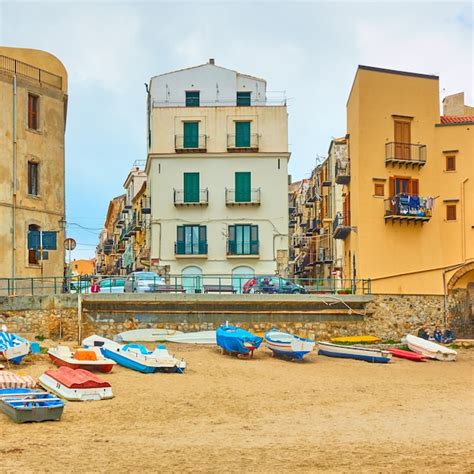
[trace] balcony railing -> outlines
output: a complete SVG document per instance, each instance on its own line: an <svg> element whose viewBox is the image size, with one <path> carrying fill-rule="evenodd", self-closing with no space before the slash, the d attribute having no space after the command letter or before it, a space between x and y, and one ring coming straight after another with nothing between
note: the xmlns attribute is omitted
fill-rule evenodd
<svg viewBox="0 0 474 474"><path fill-rule="evenodd" d="M422 223L430 220L432 215L433 199L421 197L417 195L399 194L385 200L385 220L387 221L391 220L392 222L396 220L401 221L413 221Z"/></svg>
<svg viewBox="0 0 474 474"><path fill-rule="evenodd" d="M225 195L226 205L260 205L261 201L261 189L259 188L250 189L250 193L236 193L236 189L231 189L225 188Z"/></svg>
<svg viewBox="0 0 474 474"><path fill-rule="evenodd" d="M141 210L142 214L151 214L151 201L150 197L143 197L141 203Z"/></svg>
<svg viewBox="0 0 474 474"><path fill-rule="evenodd" d="M197 190L199 191L195 193L186 191L182 189L174 189L174 206L207 206L209 201L209 193L208 188Z"/></svg>
<svg viewBox="0 0 474 474"><path fill-rule="evenodd" d="M416 166L420 167L425 165L426 161L426 145L397 142L389 142L385 144L385 164L395 164L415 167Z"/></svg>
<svg viewBox="0 0 474 474"><path fill-rule="evenodd" d="M7 71L13 74L24 76L48 85L58 89L62 89L62 77L31 65L0 54L0 69Z"/></svg>
<svg viewBox="0 0 474 474"><path fill-rule="evenodd" d="M190 153L205 152L207 148L207 139L206 135L198 135L197 140L185 138L185 135L175 135L175 151L178 153Z"/></svg>
<svg viewBox="0 0 474 474"><path fill-rule="evenodd" d="M332 263L333 259L330 249L323 247L319 247L321 248L312 249L309 254L310 264L314 265L327 264Z"/></svg>
<svg viewBox="0 0 474 474"><path fill-rule="evenodd" d="M189 243L184 241L175 242L175 255L207 255L208 251L208 246L207 242L199 241L201 242L194 242Z"/></svg>
<svg viewBox="0 0 474 474"><path fill-rule="evenodd" d="M254 152L258 151L259 147L259 138L258 134L251 134L247 137L241 137L234 135L227 135L227 150L235 152Z"/></svg>
<svg viewBox="0 0 474 474"><path fill-rule="evenodd" d="M251 241L239 242L232 240L227 240L227 254L231 256L247 256L245 255L253 256L251 255L258 256L259 254L259 241Z"/></svg>
<svg viewBox="0 0 474 474"><path fill-rule="evenodd" d="M337 184L346 185L350 182L350 166L349 161L345 160L336 160L335 169L335 180Z"/></svg>
<svg viewBox="0 0 474 474"><path fill-rule="evenodd" d="M340 214L337 214L333 221L333 239L345 239L350 233L352 229L350 225L350 221L349 216Z"/></svg>

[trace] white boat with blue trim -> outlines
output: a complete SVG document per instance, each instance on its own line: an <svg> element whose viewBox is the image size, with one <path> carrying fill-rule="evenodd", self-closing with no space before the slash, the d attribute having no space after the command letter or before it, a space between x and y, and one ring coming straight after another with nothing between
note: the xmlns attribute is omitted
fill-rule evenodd
<svg viewBox="0 0 474 474"><path fill-rule="evenodd" d="M97 335L93 335L83 340L83 346L87 348L99 347L104 357L112 360L125 367L144 373L167 372L174 372L183 373L187 365L184 360L178 359L171 355L163 344L159 344L153 351L149 351L144 345L138 344L127 344L123 345L109 339Z"/></svg>
<svg viewBox="0 0 474 474"><path fill-rule="evenodd" d="M369 348L344 345L339 345L327 342L318 342L318 354L331 357L355 359L375 363L389 363L393 355L390 352L375 348Z"/></svg>
<svg viewBox="0 0 474 474"><path fill-rule="evenodd" d="M409 348L413 351L417 353L432 359L443 361L455 361L457 357L457 352L452 349L431 341L426 340L416 336L410 334L406 336L406 340Z"/></svg>
<svg viewBox="0 0 474 474"><path fill-rule="evenodd" d="M29 341L15 334L4 331L0 331L0 354L8 361L12 363L19 364L23 359L30 351L30 345Z"/></svg>
<svg viewBox="0 0 474 474"><path fill-rule="evenodd" d="M315 341L297 336L292 334L280 331L276 329L273 329L265 333L265 345L272 351L275 356L299 360L303 360L304 356L313 351L315 345Z"/></svg>

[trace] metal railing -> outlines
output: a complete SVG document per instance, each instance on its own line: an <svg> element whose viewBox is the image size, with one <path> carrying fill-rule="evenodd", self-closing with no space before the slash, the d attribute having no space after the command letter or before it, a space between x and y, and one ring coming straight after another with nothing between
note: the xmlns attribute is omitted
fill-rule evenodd
<svg viewBox="0 0 474 474"><path fill-rule="evenodd" d="M348 184L350 180L350 164L348 160L336 160L335 169L335 180L337 184Z"/></svg>
<svg viewBox="0 0 474 474"><path fill-rule="evenodd" d="M386 163L395 162L399 163L402 162L422 164L426 164L426 145L397 142L389 142L385 144L385 159Z"/></svg>
<svg viewBox="0 0 474 474"><path fill-rule="evenodd" d="M260 275L240 275L218 274L196 275L176 275L172 274L164 277L157 276L149 281L152 285L151 292L158 293L209 293L228 294L257 293L270 294L277 293L282 294L297 293L320 294L371 294L371 281L366 279L299 278L284 278L276 276ZM14 279L4 278L0 279L0 297L27 296L63 294L91 294L91 284L96 281L99 285L99 294L116 293L131 292L136 277L116 274L114 275L100 275L86 276L18 278ZM250 280L259 277L269 278L270 283L258 284L250 291ZM120 272L121 262L117 261L115 271Z"/></svg>
<svg viewBox="0 0 474 474"><path fill-rule="evenodd" d="M208 251L208 246L207 242L200 241L195 243L190 243L182 241L177 241L179 242L175 242L175 255L207 255Z"/></svg>
<svg viewBox="0 0 474 474"><path fill-rule="evenodd" d="M194 193L188 193L183 189L173 189L173 193L174 205L207 205L209 201L209 194L208 187L204 189L200 189L197 195L190 195Z"/></svg>
<svg viewBox="0 0 474 474"><path fill-rule="evenodd" d="M178 152L188 152L205 151L207 148L207 135L199 135L197 141L189 140L185 140L184 135L175 135L175 150Z"/></svg>
<svg viewBox="0 0 474 474"><path fill-rule="evenodd" d="M255 188L250 190L250 193L244 195L237 193L235 189L231 188L225 188L225 200L227 205L257 204L261 204L261 188Z"/></svg>
<svg viewBox="0 0 474 474"><path fill-rule="evenodd" d="M227 149L238 150L258 150L259 146L259 134L251 134L247 137L240 137L235 135L227 134Z"/></svg>
<svg viewBox="0 0 474 474"><path fill-rule="evenodd" d="M0 69L38 81L58 89L62 89L62 77L18 60L2 55L0 55Z"/></svg>
<svg viewBox="0 0 474 474"><path fill-rule="evenodd" d="M413 194L400 194L384 200L385 204L385 217L404 217L417 218L425 220L431 218L432 214L433 199L421 197Z"/></svg>

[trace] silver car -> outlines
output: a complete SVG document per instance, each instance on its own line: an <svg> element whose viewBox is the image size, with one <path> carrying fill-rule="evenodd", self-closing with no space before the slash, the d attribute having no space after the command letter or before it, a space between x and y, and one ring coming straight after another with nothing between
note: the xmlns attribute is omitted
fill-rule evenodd
<svg viewBox="0 0 474 474"><path fill-rule="evenodd" d="M141 293L145 293L152 292L156 291L157 286L165 285L165 280L157 274L153 272L133 272L128 275L126 279L124 288L124 292Z"/></svg>

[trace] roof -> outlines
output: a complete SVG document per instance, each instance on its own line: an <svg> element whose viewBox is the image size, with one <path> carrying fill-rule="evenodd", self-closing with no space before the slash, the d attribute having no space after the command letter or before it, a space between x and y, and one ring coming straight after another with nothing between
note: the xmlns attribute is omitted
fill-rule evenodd
<svg viewBox="0 0 474 474"><path fill-rule="evenodd" d="M260 81L262 81L266 83L266 80L258 77L240 73L238 71L213 64L209 63L205 63L195 66L193 66L176 70L153 76L151 80L155 78L160 77L167 75L198 68L205 66L211 66L229 71L236 73L237 75Z"/></svg>
<svg viewBox="0 0 474 474"><path fill-rule="evenodd" d="M359 69L372 71L384 73L395 74L409 76L438 80L440 76L429 74L424 74L405 71L395 70L370 66L363 65L359 65L358 68Z"/></svg>
<svg viewBox="0 0 474 474"><path fill-rule="evenodd" d="M440 116L440 123L443 124L470 124L474 123L474 115L448 115L444 116Z"/></svg>

